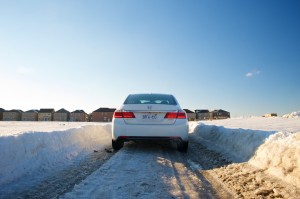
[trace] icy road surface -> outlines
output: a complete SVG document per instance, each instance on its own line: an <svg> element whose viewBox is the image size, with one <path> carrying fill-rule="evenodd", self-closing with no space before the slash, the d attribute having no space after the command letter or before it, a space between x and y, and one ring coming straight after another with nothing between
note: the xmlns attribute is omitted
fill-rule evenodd
<svg viewBox="0 0 300 199"><path fill-rule="evenodd" d="M212 198L216 198L214 192L208 183L200 173L195 172L188 162L187 154L179 153L171 143L159 142L148 143L140 141L127 143L125 147L118 152L98 170L91 175L79 185L75 186L74 190L61 198L113 198L117 199L136 198ZM200 168L200 164L196 167Z"/></svg>
<svg viewBox="0 0 300 199"><path fill-rule="evenodd" d="M102 198L106 199L141 198L145 199L156 198L164 198L168 199L177 198L190 198L194 199L203 198L246 198L286 198L297 199L299 195L299 189L269 175L264 170L256 168L247 163L234 163L227 159L219 153L204 146L201 141L197 136L191 135L190 140L189 151L187 154L178 152L172 143L154 142L150 143L140 142L129 142L109 160L105 164L79 184L75 186L73 190L60 198L64 199L75 198Z"/></svg>

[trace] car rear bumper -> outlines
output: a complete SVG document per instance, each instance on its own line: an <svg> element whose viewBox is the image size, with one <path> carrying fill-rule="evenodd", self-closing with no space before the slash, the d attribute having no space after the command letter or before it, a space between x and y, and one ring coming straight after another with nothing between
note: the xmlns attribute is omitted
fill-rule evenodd
<svg viewBox="0 0 300 199"><path fill-rule="evenodd" d="M183 141L181 137L168 137L162 136L158 137L148 136L120 136L116 139L118 140L127 141L133 141L142 140L146 141L144 140L159 141L167 141L171 140L179 142L177 141Z"/></svg>
<svg viewBox="0 0 300 199"><path fill-rule="evenodd" d="M125 122L121 119L114 119L112 127L112 139L114 140L121 139L125 141L128 140L177 140L188 141L188 124L186 120L183 120L177 119L175 123L171 125L131 125L125 124Z"/></svg>

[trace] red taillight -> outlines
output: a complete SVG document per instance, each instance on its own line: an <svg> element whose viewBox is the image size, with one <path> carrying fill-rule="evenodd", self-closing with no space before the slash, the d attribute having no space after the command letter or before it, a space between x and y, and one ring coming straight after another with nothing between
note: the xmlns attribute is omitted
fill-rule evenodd
<svg viewBox="0 0 300 199"><path fill-rule="evenodd" d="M133 112L122 112L123 114L123 118L135 118L135 116Z"/></svg>
<svg viewBox="0 0 300 199"><path fill-rule="evenodd" d="M166 112L165 118L168 119L176 119L177 117L177 112L168 112L167 114Z"/></svg>
<svg viewBox="0 0 300 199"><path fill-rule="evenodd" d="M166 112L165 119L186 119L186 115L185 112L168 112L167 114Z"/></svg>
<svg viewBox="0 0 300 199"><path fill-rule="evenodd" d="M122 112L116 112L118 111L114 112L114 116L112 117L117 118L123 118L123 116Z"/></svg>
<svg viewBox="0 0 300 199"><path fill-rule="evenodd" d="M133 112L127 112L115 111L114 114L114 118L135 118L135 116Z"/></svg>
<svg viewBox="0 0 300 199"><path fill-rule="evenodd" d="M186 119L186 113L184 112L178 112L177 119Z"/></svg>

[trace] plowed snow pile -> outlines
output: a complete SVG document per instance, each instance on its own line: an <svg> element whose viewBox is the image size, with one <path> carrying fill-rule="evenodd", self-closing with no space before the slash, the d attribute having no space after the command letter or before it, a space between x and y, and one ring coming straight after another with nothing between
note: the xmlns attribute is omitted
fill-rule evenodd
<svg viewBox="0 0 300 199"><path fill-rule="evenodd" d="M250 159L250 163L262 169L266 170L270 173L290 183L300 187L300 131L296 132L279 132L269 137L264 144L259 147L254 156Z"/></svg>
<svg viewBox="0 0 300 199"><path fill-rule="evenodd" d="M7 184L22 178L27 175L39 175L41 176L48 175L53 171L63 168L73 163L74 160L82 158L87 154L91 153L95 150L99 150L111 144L111 136L110 131L111 125L106 125L94 123L84 123L52 122L0 122L0 178L0 185ZM35 182L31 182L27 184L34 183Z"/></svg>
<svg viewBox="0 0 300 199"><path fill-rule="evenodd" d="M281 117L288 118L300 118L300 111L295 111L297 112L293 112L290 114L286 114Z"/></svg>
<svg viewBox="0 0 300 199"><path fill-rule="evenodd" d="M248 162L253 165L268 172L273 175L281 179L298 187L300 187L300 118L265 118L258 117L254 118L239 118L214 121L206 121L198 123L198 126L192 123L190 127L195 128L194 131L199 137L203 139L207 146L220 152L235 162Z"/></svg>

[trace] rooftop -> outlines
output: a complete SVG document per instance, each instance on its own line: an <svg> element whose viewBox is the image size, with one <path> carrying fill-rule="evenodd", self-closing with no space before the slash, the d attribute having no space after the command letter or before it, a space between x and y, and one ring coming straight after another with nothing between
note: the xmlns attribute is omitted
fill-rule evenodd
<svg viewBox="0 0 300 199"><path fill-rule="evenodd" d="M40 109L39 113L50 113L54 112L54 109L50 108L43 108L45 109Z"/></svg>
<svg viewBox="0 0 300 199"><path fill-rule="evenodd" d="M113 108L100 108L94 111L92 112L113 112L117 109Z"/></svg>

